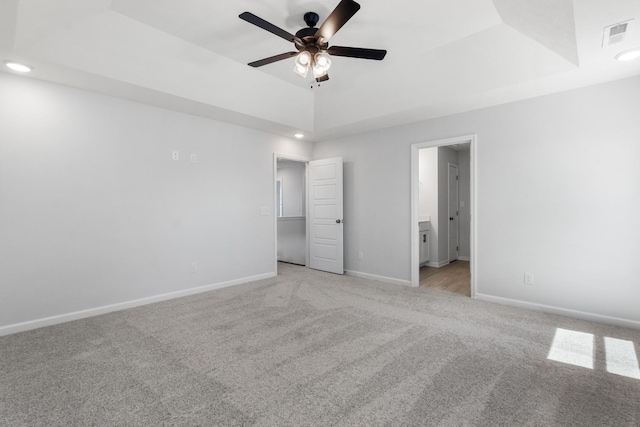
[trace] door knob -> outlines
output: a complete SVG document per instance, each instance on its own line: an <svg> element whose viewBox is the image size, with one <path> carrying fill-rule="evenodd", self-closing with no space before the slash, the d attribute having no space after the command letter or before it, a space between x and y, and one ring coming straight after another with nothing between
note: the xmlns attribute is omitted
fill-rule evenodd
<svg viewBox="0 0 640 427"><path fill-rule="evenodd" d="M341 219L337 219L336 222L337 223L339 224L343 221Z"/></svg>
<svg viewBox="0 0 640 427"><path fill-rule="evenodd" d="M452 217L449 218L451 222L452 221L455 219Z"/></svg>

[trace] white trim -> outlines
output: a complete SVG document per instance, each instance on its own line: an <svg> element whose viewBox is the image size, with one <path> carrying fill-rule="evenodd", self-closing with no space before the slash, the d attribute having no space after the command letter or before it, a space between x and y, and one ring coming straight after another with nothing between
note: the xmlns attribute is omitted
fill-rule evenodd
<svg viewBox="0 0 640 427"><path fill-rule="evenodd" d="M277 219L283 216L283 207L282 196L283 192L282 183L282 179L278 179L276 176L276 202L275 206L276 210L274 211L276 215Z"/></svg>
<svg viewBox="0 0 640 427"><path fill-rule="evenodd" d="M477 293L475 298L479 300L503 305L510 306L553 314L613 325L631 328L640 329L640 321L608 316L587 312L575 310L518 300Z"/></svg>
<svg viewBox="0 0 640 427"><path fill-rule="evenodd" d="M449 264L450 264L450 261L448 260L444 260L446 261L439 261L441 262L434 261L430 261L425 264L427 267L431 267L440 268Z"/></svg>
<svg viewBox="0 0 640 427"><path fill-rule="evenodd" d="M262 274L194 288L162 294L158 295L124 302L58 315L4 326L0 327L0 336L2 336L25 331L95 316L108 313L178 298L215 290L274 277L277 277L275 272Z"/></svg>
<svg viewBox="0 0 640 427"><path fill-rule="evenodd" d="M419 149L466 143L470 143L470 226L470 250L471 298L475 298L477 291L477 226L476 222L477 214L477 146L478 140L477 135L473 134L444 139L411 144L411 175L410 179L411 191L411 222L410 226L411 258L411 282L414 287L419 286L419 191L418 185L419 179Z"/></svg>
<svg viewBox="0 0 640 427"><path fill-rule="evenodd" d="M407 286L412 287L411 281L382 276L375 275L351 270L345 270L345 275L352 276L367 279L398 285Z"/></svg>
<svg viewBox="0 0 640 427"><path fill-rule="evenodd" d="M278 247L277 224L278 218L275 213L277 212L276 206L277 204L277 160L280 159L295 161L308 164L312 159L304 157L299 157L285 154L281 154L274 152L273 155L273 201L274 223L274 271L277 272L278 260ZM306 257L305 266L308 267L309 261L309 249L308 251L309 243L308 237L309 235L309 225L307 222L306 231ZM305 215L308 214L308 200L306 189L305 190ZM308 169L305 165L305 185L308 180Z"/></svg>
<svg viewBox="0 0 640 427"><path fill-rule="evenodd" d="M478 282L478 277L477 273L478 269L477 234L477 209L478 205L477 200L478 176L478 139L476 135L473 135L471 140L470 149L470 207L469 211L470 231L470 274L471 278L470 283L470 292L471 298L476 298Z"/></svg>
<svg viewBox="0 0 640 427"><path fill-rule="evenodd" d="M455 235L456 239L455 243L456 247L456 260L459 255L459 243L460 239L459 232L459 207L460 203L459 186L459 165L455 163L447 162L447 212L449 217L453 217L451 210L451 190L452 184L450 178L450 169L455 167L456 178L455 182L456 192L456 217L457 217L456 221L457 229ZM451 239L450 239L452 228L451 221L447 221L448 229L448 234L447 238L448 246L447 260L451 261Z"/></svg>
<svg viewBox="0 0 640 427"><path fill-rule="evenodd" d="M462 256L458 256L458 260L463 261L470 261L470 257Z"/></svg>

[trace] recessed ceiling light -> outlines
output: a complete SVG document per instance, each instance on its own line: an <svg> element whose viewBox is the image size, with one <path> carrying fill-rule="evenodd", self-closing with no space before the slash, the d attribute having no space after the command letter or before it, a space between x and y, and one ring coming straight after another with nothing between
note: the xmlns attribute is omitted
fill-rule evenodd
<svg viewBox="0 0 640 427"><path fill-rule="evenodd" d="M297 138L303 138L304 136L304 134L300 133L296 133L294 136Z"/></svg>
<svg viewBox="0 0 640 427"><path fill-rule="evenodd" d="M9 68L15 71L25 73L32 71L32 67L22 64L10 61L4 61L5 65Z"/></svg>
<svg viewBox="0 0 640 427"><path fill-rule="evenodd" d="M615 56L616 59L622 61L626 61L635 59L639 57L640 57L640 48L635 48L620 53Z"/></svg>

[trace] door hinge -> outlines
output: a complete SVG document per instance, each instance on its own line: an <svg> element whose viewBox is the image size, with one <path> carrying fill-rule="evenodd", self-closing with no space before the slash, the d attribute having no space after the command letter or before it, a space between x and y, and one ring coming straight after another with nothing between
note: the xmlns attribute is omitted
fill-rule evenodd
<svg viewBox="0 0 640 427"><path fill-rule="evenodd" d="M456 247L456 251L459 251L459 247L457 245Z"/></svg>
<svg viewBox="0 0 640 427"><path fill-rule="evenodd" d="M460 177L456 176L456 180L460 179L458 178Z"/></svg>

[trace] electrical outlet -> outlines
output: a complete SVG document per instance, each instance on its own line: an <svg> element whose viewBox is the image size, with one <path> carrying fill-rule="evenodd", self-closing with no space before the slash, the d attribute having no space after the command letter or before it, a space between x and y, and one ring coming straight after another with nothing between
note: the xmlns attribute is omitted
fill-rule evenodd
<svg viewBox="0 0 640 427"><path fill-rule="evenodd" d="M197 264L196 262L192 262L190 266L190 273L194 273L197 272Z"/></svg>
<svg viewBox="0 0 640 427"><path fill-rule="evenodd" d="M358 260L363 260L363 253L364 252L360 251L358 253Z"/></svg>
<svg viewBox="0 0 640 427"><path fill-rule="evenodd" d="M524 284L527 285L533 285L534 281L534 278L533 273L529 273L525 272L524 275Z"/></svg>
<svg viewBox="0 0 640 427"><path fill-rule="evenodd" d="M270 215L270 208L267 206L262 206L260 212L260 213L262 216L266 216Z"/></svg>
<svg viewBox="0 0 640 427"><path fill-rule="evenodd" d="M190 155L190 159L191 163L196 163L196 155L197 154L193 153Z"/></svg>
<svg viewBox="0 0 640 427"><path fill-rule="evenodd" d="M172 153L172 159L176 161L179 160L179 151L175 151L175 149Z"/></svg>

